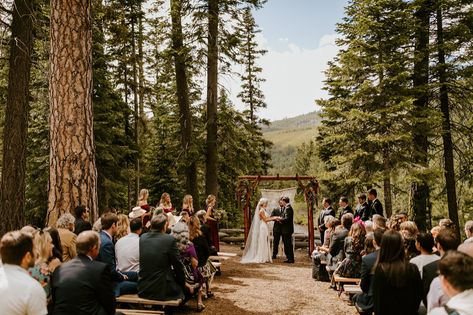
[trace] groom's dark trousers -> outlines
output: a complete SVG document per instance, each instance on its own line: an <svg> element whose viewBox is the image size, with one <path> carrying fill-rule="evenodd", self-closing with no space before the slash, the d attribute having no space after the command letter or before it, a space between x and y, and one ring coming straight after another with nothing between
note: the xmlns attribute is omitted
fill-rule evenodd
<svg viewBox="0 0 473 315"><path fill-rule="evenodd" d="M294 224L293 222L294 212L290 204L283 210L282 215L283 219L281 223L281 232L284 245L284 250L286 257L288 261L294 261L294 255L292 239L292 235L294 232Z"/></svg>
<svg viewBox="0 0 473 315"><path fill-rule="evenodd" d="M272 255L273 259L277 257L278 253L279 243L282 235L281 230L282 232L282 224L276 221L275 220L273 227L273 251ZM281 216L281 209L277 208L272 211L271 216L277 216L277 217Z"/></svg>

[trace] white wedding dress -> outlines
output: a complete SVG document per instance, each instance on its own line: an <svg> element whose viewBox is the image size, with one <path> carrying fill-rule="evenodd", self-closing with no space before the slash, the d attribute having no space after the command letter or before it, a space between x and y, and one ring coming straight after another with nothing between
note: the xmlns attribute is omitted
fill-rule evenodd
<svg viewBox="0 0 473 315"><path fill-rule="evenodd" d="M271 255L270 243L269 234L269 227L267 222L263 221L260 217L260 212L265 217L269 217L268 213L267 213L265 208L258 206L251 224L250 230L245 247L242 258L241 263L261 263L272 262Z"/></svg>

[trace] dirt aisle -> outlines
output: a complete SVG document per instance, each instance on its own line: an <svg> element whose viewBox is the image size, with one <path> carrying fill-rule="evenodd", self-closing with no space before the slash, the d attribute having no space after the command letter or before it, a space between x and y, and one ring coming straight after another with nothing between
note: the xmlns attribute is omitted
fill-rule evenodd
<svg viewBox="0 0 473 315"><path fill-rule="evenodd" d="M238 253L238 256L224 262L222 266L222 275L216 277L213 286L215 297L205 301L206 309L200 314L342 314L357 315L355 307L347 305L346 298L340 299L335 291L328 289L329 284L324 282L315 282L311 277L311 265L306 252L296 251L296 264L283 264L284 257L279 259L270 264L251 264L243 265L239 263L242 252L238 246L222 246L221 251ZM187 307L187 314L193 314L194 300Z"/></svg>

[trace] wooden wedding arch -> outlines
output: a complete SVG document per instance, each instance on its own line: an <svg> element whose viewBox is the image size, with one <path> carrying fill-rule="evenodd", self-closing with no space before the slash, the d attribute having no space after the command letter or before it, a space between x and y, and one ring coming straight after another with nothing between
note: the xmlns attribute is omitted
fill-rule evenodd
<svg viewBox="0 0 473 315"><path fill-rule="evenodd" d="M305 200L307 206L308 224L309 254L310 256L314 248L314 221L313 217L314 207L319 189L319 184L315 177L311 176L279 176L279 174L275 176L239 176L238 179L237 190L236 195L237 193L238 208L244 212L244 232L245 244L249 233L251 218L251 197L261 181L297 181L299 188L303 191Z"/></svg>

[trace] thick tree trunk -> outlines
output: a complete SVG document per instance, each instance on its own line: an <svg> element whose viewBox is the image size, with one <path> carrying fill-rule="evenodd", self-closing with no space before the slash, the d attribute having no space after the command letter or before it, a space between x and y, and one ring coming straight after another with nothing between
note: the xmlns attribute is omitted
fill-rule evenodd
<svg viewBox="0 0 473 315"><path fill-rule="evenodd" d="M93 221L98 217L97 200L97 178L93 137L92 88L92 45L91 0L51 0L51 39L49 97L50 95L50 166L48 211L46 221L49 226L54 225L61 213L72 211L77 205L82 204L90 208Z"/></svg>
<svg viewBox="0 0 473 315"><path fill-rule="evenodd" d="M206 152L206 194L210 194L217 195L218 191L218 183L217 172L218 166L217 143L217 128L218 76L218 36L219 0L208 0L208 36L207 81L207 129Z"/></svg>
<svg viewBox="0 0 473 315"><path fill-rule="evenodd" d="M3 162L1 178L0 203L0 236L8 231L17 229L24 225L25 186L26 172L26 149L30 75L32 42L33 42L32 17L33 0L15 0L14 5L11 28L10 50L8 84L8 92L5 113L3 144Z"/></svg>
<svg viewBox="0 0 473 315"><path fill-rule="evenodd" d="M392 189L390 180L391 174L391 168L389 164L389 161L387 157L388 153L385 153L383 159L384 157L384 173L383 180L384 202L384 209L385 213L384 214L387 218L391 217L392 213Z"/></svg>
<svg viewBox="0 0 473 315"><path fill-rule="evenodd" d="M172 38L172 48L176 77L177 100L179 105L181 133L181 148L184 154L184 159L186 166L185 170L186 180L186 192L191 194L194 199L194 204L198 205L197 166L194 158L192 155L192 116L190 107L188 81L186 66L186 58L187 54L183 42L183 38L181 18L182 5L181 0L171 0Z"/></svg>
<svg viewBox="0 0 473 315"><path fill-rule="evenodd" d="M456 188L454 166L453 143L452 139L449 106L449 97L447 85L447 80L445 54L444 45L442 8L441 10L440 4L437 9L437 37L438 59L438 75L440 86L440 107L443 118L442 129L442 134L444 154L444 171L446 182L447 198L449 218L451 219L456 226L457 236L460 237L459 222L456 195Z"/></svg>
<svg viewBox="0 0 473 315"><path fill-rule="evenodd" d="M414 57L414 63L413 84L416 97L414 101L415 115L419 119L414 126L413 138L414 144L414 163L424 169L428 168L428 139L426 133L429 127L426 121L428 105L428 97L429 93L428 89L429 77L429 37L431 6L431 0L420 0L418 4L419 8L415 13L416 34L415 32L416 42ZM414 219L419 229L422 231L430 230L431 226L431 219L428 202L430 190L427 181L421 174L419 180L411 184Z"/></svg>
<svg viewBox="0 0 473 315"><path fill-rule="evenodd" d="M131 21L132 43L132 51L133 73L133 92L134 114L134 132L135 145L138 152L135 161L135 201L137 201L139 193L140 187L140 157L141 153L140 138L140 124L139 126L140 112L139 103L138 70L136 48L136 33L135 26L136 22L135 13L135 9L133 5L131 8L133 16Z"/></svg>

